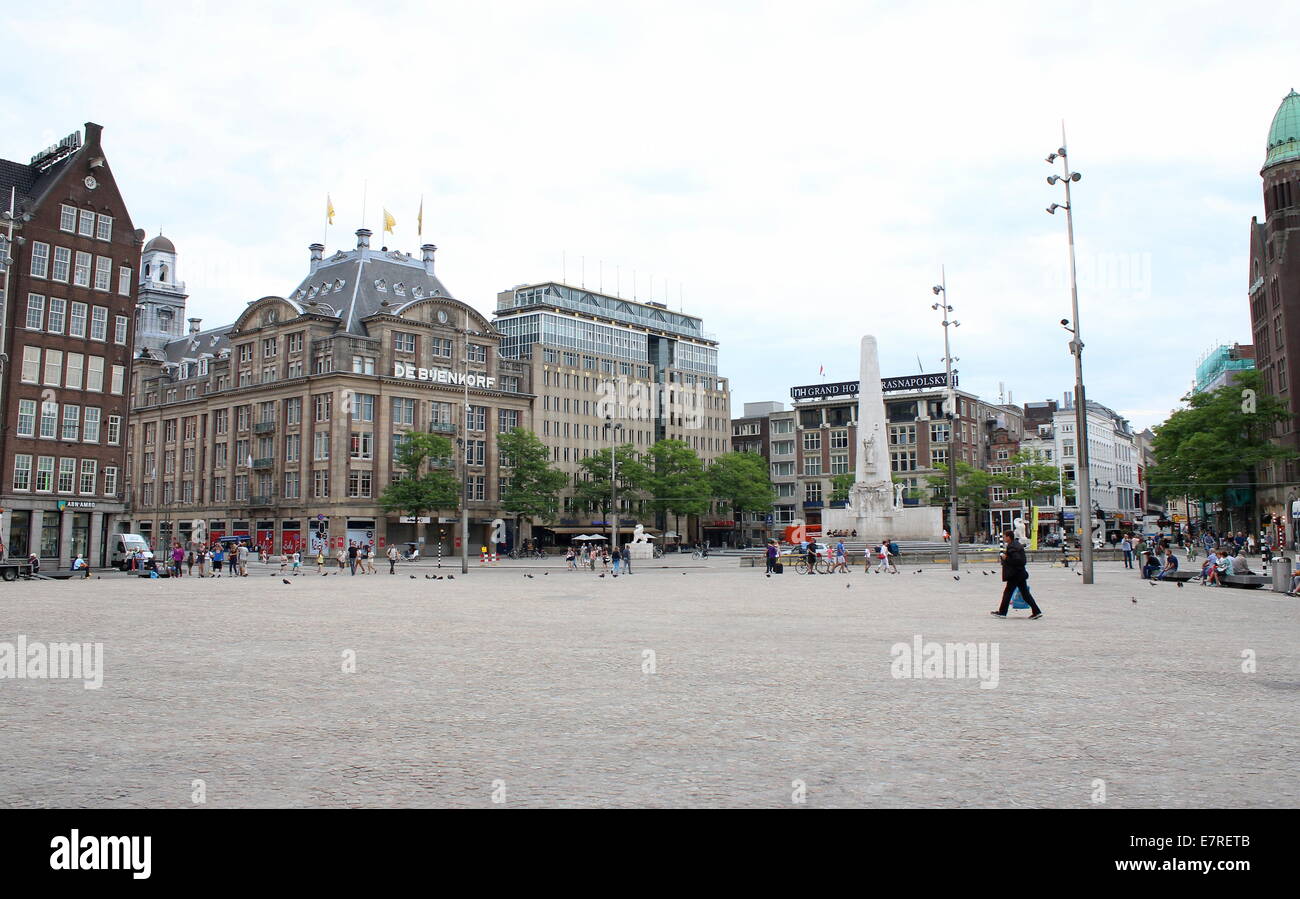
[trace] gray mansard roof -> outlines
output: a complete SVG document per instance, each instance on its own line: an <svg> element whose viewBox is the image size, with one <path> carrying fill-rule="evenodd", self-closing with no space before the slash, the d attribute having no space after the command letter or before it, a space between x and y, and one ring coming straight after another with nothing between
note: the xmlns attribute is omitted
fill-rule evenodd
<svg viewBox="0 0 1300 899"><path fill-rule="evenodd" d="M140 349L140 358L160 359L165 362L178 363L187 360L197 360L205 355L216 359L229 352L231 345L227 335L233 328L233 324L188 334L183 337L172 340L165 344L161 352L144 348Z"/></svg>
<svg viewBox="0 0 1300 899"><path fill-rule="evenodd" d="M432 259L427 263L406 253L365 248L339 252L323 260L286 298L309 310L313 303L331 306L331 313L339 316L343 331L360 335L367 333L361 320L380 311L395 311L413 301L433 297L451 298L451 294L432 272Z"/></svg>

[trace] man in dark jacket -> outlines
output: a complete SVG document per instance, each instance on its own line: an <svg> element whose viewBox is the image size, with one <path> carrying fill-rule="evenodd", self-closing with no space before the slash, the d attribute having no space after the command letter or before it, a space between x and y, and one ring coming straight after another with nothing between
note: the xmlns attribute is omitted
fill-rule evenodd
<svg viewBox="0 0 1300 899"><path fill-rule="evenodd" d="M1006 548L1000 556L1004 588L1002 600L999 609L990 613L995 616L1006 618L1013 592L1018 588L1022 599L1029 605L1032 619L1042 618L1042 614L1029 589L1027 581L1026 557L1024 548L1015 538L1014 533L1010 530L1006 530L1002 533Z"/></svg>

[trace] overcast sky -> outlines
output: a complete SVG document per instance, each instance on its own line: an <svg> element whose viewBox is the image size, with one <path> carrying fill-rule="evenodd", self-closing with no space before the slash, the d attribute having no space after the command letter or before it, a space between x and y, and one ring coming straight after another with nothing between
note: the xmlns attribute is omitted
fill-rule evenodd
<svg viewBox="0 0 1300 899"><path fill-rule="evenodd" d="M1061 318L1070 317L1065 216L1043 211L1064 195L1044 181L1065 118L1073 167L1084 174L1074 193L1088 394L1145 426L1161 421L1189 386L1197 360L1216 343L1250 342L1247 288L1248 221L1262 212L1259 173L1271 118L1285 93L1300 82L1300 5L1277 3L998 3L996 12L975 3L444 2L288 5L224 2L29 4L7 7L0 156L20 161L90 120L105 125L105 149L136 226L174 239L193 314L208 326L232 320L249 300L290 291L305 274L308 244L325 238L325 195L338 211L328 251L352 246L361 223L379 232L381 205L399 222L387 245L416 253L415 211L424 195L425 240L438 244L439 276L454 294L488 313L499 289L559 277L633 297L680 303L721 340L721 373L732 378L734 415L746 401L789 400L790 385L856 378L859 336L877 334L885 376L942 370L942 334L931 288L946 265L962 387L995 399L1002 382L1018 403L1060 396L1074 381Z"/></svg>

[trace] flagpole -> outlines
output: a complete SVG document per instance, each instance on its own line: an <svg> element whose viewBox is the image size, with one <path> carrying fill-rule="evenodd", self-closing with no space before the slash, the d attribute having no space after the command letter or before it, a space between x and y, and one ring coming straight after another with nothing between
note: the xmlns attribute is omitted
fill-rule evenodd
<svg viewBox="0 0 1300 899"><path fill-rule="evenodd" d="M368 199L368 179L363 180L363 212L361 226L364 230L366 226L366 219Z"/></svg>

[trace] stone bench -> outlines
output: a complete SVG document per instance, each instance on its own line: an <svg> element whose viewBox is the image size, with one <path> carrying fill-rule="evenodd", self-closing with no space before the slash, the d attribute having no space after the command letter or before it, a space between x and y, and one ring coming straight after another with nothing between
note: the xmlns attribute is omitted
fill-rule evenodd
<svg viewBox="0 0 1300 899"><path fill-rule="evenodd" d="M1200 575L1199 570L1180 570L1168 573L1162 578L1157 578L1161 580L1177 582L1187 582L1199 579Z"/></svg>
<svg viewBox="0 0 1300 899"><path fill-rule="evenodd" d="M1273 582L1270 576L1254 574L1246 575L1223 575L1218 579L1226 586L1249 589L1254 589L1266 586L1271 586Z"/></svg>

